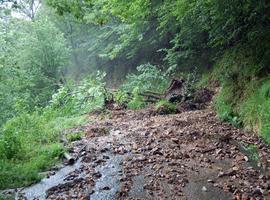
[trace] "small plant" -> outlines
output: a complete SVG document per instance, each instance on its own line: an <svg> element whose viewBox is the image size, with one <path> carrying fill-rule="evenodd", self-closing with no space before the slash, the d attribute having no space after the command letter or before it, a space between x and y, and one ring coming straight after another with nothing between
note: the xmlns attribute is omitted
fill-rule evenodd
<svg viewBox="0 0 270 200"><path fill-rule="evenodd" d="M122 86L118 92L116 94L116 101L120 103L120 105L122 104L126 104L128 108L133 109L140 109L146 106L147 103L146 103L144 99L140 94L146 91L153 91L161 93L164 92L164 91L167 86L169 78L167 73L163 73L161 69L159 69L155 66L150 64L145 64L137 67L138 74L129 74L126 81Z"/></svg>
<svg viewBox="0 0 270 200"><path fill-rule="evenodd" d="M84 135L85 134L81 132L79 133L70 133L66 135L68 136L66 136L68 141L71 142L79 140L81 140Z"/></svg>
<svg viewBox="0 0 270 200"><path fill-rule="evenodd" d="M146 102L145 102L143 97L136 94L133 98L128 104L127 106L130 110L131 109L135 110L144 108L146 106Z"/></svg>
<svg viewBox="0 0 270 200"><path fill-rule="evenodd" d="M165 99L160 100L157 104L156 102L156 108L158 113L163 114L170 114L175 113L177 112L177 108L176 104L174 104L170 102Z"/></svg>
<svg viewBox="0 0 270 200"><path fill-rule="evenodd" d="M126 91L119 89L121 90L118 90L113 94L115 102L119 105L121 106L125 106L123 107L127 106L127 105L132 98L131 98Z"/></svg>
<svg viewBox="0 0 270 200"><path fill-rule="evenodd" d="M77 84L73 83L73 84L66 85L61 87L56 94L54 94L50 103L49 108L56 109L64 115L77 114L83 114L90 111L103 109L104 105L104 101L108 94L105 87L105 83L103 80L107 73L98 72L95 76L89 76L85 78Z"/></svg>
<svg viewBox="0 0 270 200"><path fill-rule="evenodd" d="M248 153L248 156L250 160L254 161L258 161L259 159L258 147L255 145L250 145L252 144L248 145L245 147L245 149Z"/></svg>

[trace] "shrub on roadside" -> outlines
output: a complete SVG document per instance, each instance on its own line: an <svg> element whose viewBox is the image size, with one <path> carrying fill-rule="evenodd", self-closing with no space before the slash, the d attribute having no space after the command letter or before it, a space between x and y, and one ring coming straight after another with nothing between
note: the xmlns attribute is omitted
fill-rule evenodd
<svg viewBox="0 0 270 200"><path fill-rule="evenodd" d="M177 105L166 100L167 99L164 99L160 100L160 101L156 103L156 108L158 113L161 114L172 114L177 112Z"/></svg>

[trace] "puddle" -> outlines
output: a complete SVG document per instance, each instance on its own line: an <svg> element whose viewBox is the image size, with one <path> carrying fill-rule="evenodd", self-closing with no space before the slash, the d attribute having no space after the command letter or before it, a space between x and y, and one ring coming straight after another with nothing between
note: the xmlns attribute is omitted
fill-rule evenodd
<svg viewBox="0 0 270 200"><path fill-rule="evenodd" d="M46 178L42 179L39 183L36 184L26 188L21 191L20 190L20 194L23 194L24 198L25 198L28 200L38 199L41 200L46 198L46 192L47 190L64 182L65 182L64 179L67 175L77 169L81 166L81 159L77 159L79 160L73 164L75 165L69 165L62 168L53 175L48 178ZM18 197L16 197L16 199L21 199Z"/></svg>

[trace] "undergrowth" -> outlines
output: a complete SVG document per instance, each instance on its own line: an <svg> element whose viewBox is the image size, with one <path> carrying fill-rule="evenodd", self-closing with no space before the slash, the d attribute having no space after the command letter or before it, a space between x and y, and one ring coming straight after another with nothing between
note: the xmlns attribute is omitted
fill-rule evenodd
<svg viewBox="0 0 270 200"><path fill-rule="evenodd" d="M105 75L100 73L95 77L89 77L76 84L68 84L60 88L57 93L53 95L51 102L44 108L37 108L36 111L29 113L25 112L11 119L4 124L0 130L0 189L13 188L26 186L41 179L40 172L47 170L58 162L64 151L64 147L60 142L60 133L65 129L71 128L83 124L87 122L87 116L83 114L98 109L102 109L104 105L105 88L105 84L102 80ZM82 136L78 136L70 138L70 141Z"/></svg>
<svg viewBox="0 0 270 200"><path fill-rule="evenodd" d="M162 70L155 66L150 64L145 64L137 67L137 73L131 74L128 75L126 81L121 87L118 92L115 93L115 98L117 102L118 103L122 105L124 104L130 109L140 109L146 106L147 104L144 100L144 99L140 94L146 91L153 91L157 93L161 93L165 90L168 85L169 79L169 75L168 73L164 73Z"/></svg>
<svg viewBox="0 0 270 200"><path fill-rule="evenodd" d="M66 135L68 141L72 142L75 141L79 140L83 137L84 133L82 132L78 132L80 133L71 133Z"/></svg>
<svg viewBox="0 0 270 200"><path fill-rule="evenodd" d="M157 111L161 114L172 114L177 112L177 105L168 101L169 100L163 99L161 100L160 101L156 103L156 107Z"/></svg>
<svg viewBox="0 0 270 200"><path fill-rule="evenodd" d="M270 143L270 79L267 71L265 71L265 67L260 64L255 64L256 62L247 49L239 48L233 50L227 51L221 60L217 64L213 72L209 77L216 77L221 83L221 90L215 101L215 106L218 114L221 119L225 120L238 127L243 126L247 129L259 134L264 138L266 142Z"/></svg>

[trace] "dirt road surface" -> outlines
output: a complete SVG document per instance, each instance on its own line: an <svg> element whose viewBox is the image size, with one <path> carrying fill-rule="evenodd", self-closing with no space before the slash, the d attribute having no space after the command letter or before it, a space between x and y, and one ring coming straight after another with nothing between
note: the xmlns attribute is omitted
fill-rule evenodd
<svg viewBox="0 0 270 200"><path fill-rule="evenodd" d="M71 153L76 159L75 165L67 166L52 172L39 183L21 191L18 198L35 199L86 199L101 200L124 199L137 199L216 200L225 200L230 199L241 200L270 199L270 176L268 167L270 156L269 148L258 137L218 120L214 112L209 108L202 110L183 112L179 114L165 115L158 115L152 107L138 111L124 110L114 110L101 114L91 114L87 125L70 131L84 131L86 135L82 139L71 144ZM251 144L257 145L258 152L248 150Z"/></svg>

